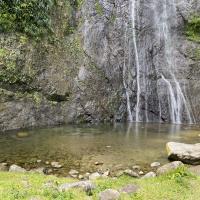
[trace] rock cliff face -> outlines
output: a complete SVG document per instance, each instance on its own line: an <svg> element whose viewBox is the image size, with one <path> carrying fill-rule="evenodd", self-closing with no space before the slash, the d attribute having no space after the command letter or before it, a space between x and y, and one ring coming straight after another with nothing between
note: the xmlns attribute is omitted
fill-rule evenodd
<svg viewBox="0 0 200 200"><path fill-rule="evenodd" d="M161 35L157 35L159 27L157 23L161 23L163 19L157 17L164 13L163 1L129 0L85 0L80 8L74 10L70 20L79 24L72 33L64 35L59 21L65 20L65 12L58 16L59 11L54 14L56 36L59 41L53 43L45 39L39 42L24 39L24 35L14 34L0 34L0 129L4 130L60 124L72 122L88 122L136 120L137 113L139 121L167 121L180 122L173 119L173 107L169 86L165 80L169 81L173 90L177 88L171 75L168 70L168 62L165 58L166 54L166 44L168 40ZM171 41L173 45L173 61L175 58L175 70L173 70L186 102L183 101L182 96L174 92L174 96L181 99L180 108L175 104L181 115L181 122L199 122L200 102L200 83L199 79L200 69L200 45L187 39L184 28L187 21L190 17L200 11L200 2L196 1L177 0L175 4L176 11L173 15L167 14L165 21L168 25ZM139 62L139 71L136 62L136 49L133 44L136 43ZM173 11L169 0L164 4ZM188 116L186 104L189 110L191 121ZM135 13L133 13L133 3L135 7Z"/></svg>

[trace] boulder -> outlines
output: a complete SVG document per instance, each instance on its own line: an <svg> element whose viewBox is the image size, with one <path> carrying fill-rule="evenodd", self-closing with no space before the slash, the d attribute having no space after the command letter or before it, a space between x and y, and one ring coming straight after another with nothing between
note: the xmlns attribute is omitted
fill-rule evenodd
<svg viewBox="0 0 200 200"><path fill-rule="evenodd" d="M131 194L135 193L139 190L139 186L131 184L130 184L128 185L127 185L120 189L120 192L127 193L127 194Z"/></svg>
<svg viewBox="0 0 200 200"><path fill-rule="evenodd" d="M168 155L168 158L171 160L178 160L183 162L187 164L197 165L200 164L200 143L194 144L188 144L172 142L168 142L166 146Z"/></svg>
<svg viewBox="0 0 200 200"><path fill-rule="evenodd" d="M74 178L77 178L79 174L80 173L76 170L73 170L73 169L69 171L69 175Z"/></svg>
<svg viewBox="0 0 200 200"><path fill-rule="evenodd" d="M95 180L101 177L101 176L98 172L94 172L96 173L91 173L93 174L89 175L89 180Z"/></svg>
<svg viewBox="0 0 200 200"><path fill-rule="evenodd" d="M51 162L51 166L54 168L62 168L62 165L58 162Z"/></svg>
<svg viewBox="0 0 200 200"><path fill-rule="evenodd" d="M30 172L39 173L40 174L44 174L45 170L45 168L41 167L39 168L31 169Z"/></svg>
<svg viewBox="0 0 200 200"><path fill-rule="evenodd" d="M132 170L128 169L123 172L125 175L126 175L137 178L139 177L138 173L137 173Z"/></svg>
<svg viewBox="0 0 200 200"><path fill-rule="evenodd" d="M146 174L141 178L143 179L156 177L156 173L154 172L150 172Z"/></svg>
<svg viewBox="0 0 200 200"><path fill-rule="evenodd" d="M161 165L159 162L158 162L153 162L153 164L152 162L150 166L153 168L158 167Z"/></svg>
<svg viewBox="0 0 200 200"><path fill-rule="evenodd" d="M120 196L120 193L116 190L112 189L108 189L104 191L99 194L99 199L102 200L118 200Z"/></svg>
<svg viewBox="0 0 200 200"><path fill-rule="evenodd" d="M84 178L84 176L80 174L78 177L78 179L83 180Z"/></svg>
<svg viewBox="0 0 200 200"><path fill-rule="evenodd" d="M139 175L144 175L144 172L143 171L139 171Z"/></svg>
<svg viewBox="0 0 200 200"><path fill-rule="evenodd" d="M135 165L131 167L133 168L131 169L136 170L140 170L142 168L138 165Z"/></svg>
<svg viewBox="0 0 200 200"><path fill-rule="evenodd" d="M70 183L65 183L59 186L58 189L61 192L65 192L69 190L69 189L76 188L82 188L85 192L89 193L94 189L97 187L91 182L89 181L78 181L80 182Z"/></svg>
<svg viewBox="0 0 200 200"><path fill-rule="evenodd" d="M23 168L17 165L14 164L10 166L9 171L10 172L26 172L26 169Z"/></svg>
<svg viewBox="0 0 200 200"><path fill-rule="evenodd" d="M175 161L170 163L169 163L162 166L157 169L157 175L165 174L169 172L178 168L179 167L185 165L180 161Z"/></svg>

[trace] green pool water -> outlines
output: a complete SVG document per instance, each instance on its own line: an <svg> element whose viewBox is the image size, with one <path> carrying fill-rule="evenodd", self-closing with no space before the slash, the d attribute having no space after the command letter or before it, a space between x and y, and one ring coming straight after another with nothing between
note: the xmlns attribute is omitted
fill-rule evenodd
<svg viewBox="0 0 200 200"><path fill-rule="evenodd" d="M66 175L70 169L76 169L82 172L90 172L98 170L104 170L108 169L117 170L135 165L140 165L144 170L149 168L150 163L157 161L163 164L168 162L165 147L166 143L170 141L174 141L190 143L198 143L200 140L200 127L196 125L191 126L187 125L155 124L132 123L132 124L98 125L99 126L80 125L70 125L52 128L52 127L47 128L8 132L0 134L0 162L6 162L10 164L18 164L28 169L39 167L44 167L51 168L51 166L45 163L47 162L57 161L64 166L52 173ZM100 165L95 165L95 162L103 163ZM40 163L36 162L41 159Z"/></svg>

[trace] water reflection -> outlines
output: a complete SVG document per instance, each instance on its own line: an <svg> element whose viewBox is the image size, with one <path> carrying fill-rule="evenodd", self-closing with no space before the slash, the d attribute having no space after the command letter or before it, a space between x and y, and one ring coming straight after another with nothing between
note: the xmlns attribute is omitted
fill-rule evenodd
<svg viewBox="0 0 200 200"><path fill-rule="evenodd" d="M150 162L159 161L163 163L167 162L165 148L166 142L171 141L187 142L188 143L198 142L199 138L200 130L198 126L175 125L167 124L158 124L130 123L128 124L116 124L112 125L90 126L85 125L79 126L68 126L52 128L28 130L26 132L28 133L26 137L19 137L18 132L12 132L4 134L0 134L0 149L1 161L5 161L11 163L18 163L29 167L38 166L37 159L43 160L40 165L44 165L45 161L58 161L64 165L64 166L60 173L67 173L68 169L75 168L83 171L87 171L96 167L94 164L96 161L100 161L104 163L103 167L108 168L112 167L113 168L118 165L129 166L137 164L148 167Z"/></svg>

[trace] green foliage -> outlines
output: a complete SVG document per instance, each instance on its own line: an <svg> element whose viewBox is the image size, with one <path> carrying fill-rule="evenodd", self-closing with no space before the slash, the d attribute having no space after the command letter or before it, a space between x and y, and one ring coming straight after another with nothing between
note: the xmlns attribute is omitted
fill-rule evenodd
<svg viewBox="0 0 200 200"><path fill-rule="evenodd" d="M21 71L21 68L17 67L17 56L16 52L7 50L8 49L0 48L0 82L2 82L12 84L18 83L21 84L26 84L31 82L33 77L29 74L28 76L25 72Z"/></svg>
<svg viewBox="0 0 200 200"><path fill-rule="evenodd" d="M104 13L104 11L102 5L98 2L100 1L96 0L95 7L97 14L98 14L102 16Z"/></svg>
<svg viewBox="0 0 200 200"><path fill-rule="evenodd" d="M194 60L199 61L200 59L200 48L196 48L193 53Z"/></svg>
<svg viewBox="0 0 200 200"><path fill-rule="evenodd" d="M51 25L50 14L52 7L54 4L54 0L15 0L11 1L7 0L0 0L0 32L19 32L27 34L28 36L35 37L40 37L46 34L51 32Z"/></svg>
<svg viewBox="0 0 200 200"><path fill-rule="evenodd" d="M191 17L188 22L186 26L186 34L188 38L189 39L196 42L200 42L200 16L195 15Z"/></svg>

